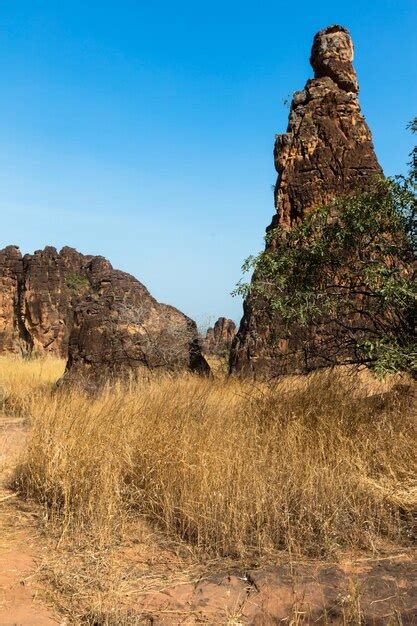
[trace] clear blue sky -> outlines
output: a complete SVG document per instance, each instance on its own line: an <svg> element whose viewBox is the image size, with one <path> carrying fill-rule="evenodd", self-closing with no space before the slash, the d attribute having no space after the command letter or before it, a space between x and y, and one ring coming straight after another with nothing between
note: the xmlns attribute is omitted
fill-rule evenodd
<svg viewBox="0 0 417 626"><path fill-rule="evenodd" d="M417 0L260 2L232 1L82 1L3 0L0 4L2 32L0 43L0 163L1 246L15 242L25 253L48 245L71 245L83 252L107 256L115 266L137 276L159 300L175 305L202 324L220 315L240 319L241 302L230 297L245 257L261 249L264 231L274 211L271 186L275 181L272 152L275 133L285 131L288 112L282 102L312 75L308 61L313 35L319 29L336 22L348 27L354 39L362 107L373 132L377 153L387 175L403 171L413 142L405 126L417 112Z"/></svg>

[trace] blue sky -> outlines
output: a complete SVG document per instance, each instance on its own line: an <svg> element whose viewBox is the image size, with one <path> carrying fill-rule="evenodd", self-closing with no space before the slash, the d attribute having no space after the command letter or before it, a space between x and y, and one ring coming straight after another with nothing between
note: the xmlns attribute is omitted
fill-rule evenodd
<svg viewBox="0 0 417 626"><path fill-rule="evenodd" d="M0 181L1 247L14 242L26 253L48 245L72 245L84 253L103 254L118 268L136 275L159 300L175 305L204 325L222 314L239 321L242 303L230 296L245 257L262 249L264 230L274 213L271 187L275 181L272 153L275 133L285 131L288 111L283 102L312 75L308 60L314 32L334 22L349 27L356 49L355 65L359 76L361 106L371 127L378 156L387 175L404 171L413 140L405 126L417 113L417 0L286 2L185 1L47 1L3 0L0 4L1 37L0 42Z"/></svg>

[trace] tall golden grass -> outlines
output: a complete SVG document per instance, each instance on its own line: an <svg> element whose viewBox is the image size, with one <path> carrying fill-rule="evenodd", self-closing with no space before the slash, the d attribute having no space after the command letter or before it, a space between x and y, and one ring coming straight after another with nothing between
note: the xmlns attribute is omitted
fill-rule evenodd
<svg viewBox="0 0 417 626"><path fill-rule="evenodd" d="M17 415L23 415L32 404L34 399L42 396L50 391L57 380L64 373L65 361L57 358L29 359L23 359L18 357L1 355L0 360L0 414Z"/></svg>
<svg viewBox="0 0 417 626"><path fill-rule="evenodd" d="M295 555L325 556L343 548L375 548L388 541L405 544L412 540L412 522L417 500L416 485L416 409L415 390L409 382L397 392L390 390L395 380L382 386L376 381L340 370L286 379L271 387L230 379L204 379L191 375L163 376L127 386L114 385L93 399L76 389L53 391L51 371L58 372L62 364L49 369L49 392L43 376L38 376L41 392L35 388L29 401L20 386L26 386L25 375L9 375L3 360L0 375L12 397L25 396L32 426L24 453L15 475L15 484L20 493L38 503L44 510L49 523L68 533L89 533L96 542L108 543L117 539L132 516L142 516L172 538L180 538L205 553L238 557L284 549ZM18 367L29 368L41 367L36 362Z"/></svg>

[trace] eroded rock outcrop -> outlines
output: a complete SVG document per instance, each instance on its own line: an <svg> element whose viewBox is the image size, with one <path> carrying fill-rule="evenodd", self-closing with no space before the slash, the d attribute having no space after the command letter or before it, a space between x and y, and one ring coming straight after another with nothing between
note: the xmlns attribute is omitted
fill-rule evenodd
<svg viewBox="0 0 417 626"><path fill-rule="evenodd" d="M294 93L287 132L276 137L274 152L275 164L278 176L275 192L275 206L277 211L272 223L289 227L311 209L327 203L335 197L368 189L372 178L381 172L373 147L371 133L361 112L358 100L358 85L355 71L352 64L353 56L353 45L348 31L340 26L331 26L317 33L314 39L310 61L315 73L315 78L308 80L304 90Z"/></svg>
<svg viewBox="0 0 417 626"><path fill-rule="evenodd" d="M32 255L26 254L23 259L23 280L21 304L21 319L26 332L26 336L29 340L31 353L41 355L47 353L56 355L66 358L68 350L68 341L73 319L73 306L79 295L90 288L87 267L90 257L82 255L72 248L66 247L59 252L54 248L49 246L42 250L37 251Z"/></svg>
<svg viewBox="0 0 417 626"><path fill-rule="evenodd" d="M210 370L202 355L195 323L175 308L157 302L143 285L132 276L114 269L107 260L99 256L84 255L66 246L59 252L51 246L23 257L16 246L9 246L0 252L0 353L32 354L40 356L48 354L68 358L65 379L96 383L111 377L121 376L140 367L176 369L180 368L206 373Z"/></svg>
<svg viewBox="0 0 417 626"><path fill-rule="evenodd" d="M89 265L90 292L80 299L74 308L75 316L69 343L68 361L63 381L74 381L85 386L97 385L111 378L119 378L130 374L137 375L145 368L174 370L185 369L207 375L211 371L202 354L195 322L173 307L157 302L143 285L129 274L113 269L109 262L100 257L94 257Z"/></svg>
<svg viewBox="0 0 417 626"><path fill-rule="evenodd" d="M368 190L376 176L382 173L374 151L371 133L361 112L358 100L358 84L353 64L353 46L348 30L335 24L319 32L314 39L310 61L314 71L314 78L307 81L304 90L295 93L292 101L287 132L276 137L274 153L275 165L278 175L275 191L275 201L276 213L268 230L278 227L289 229L311 210L328 203L334 198ZM294 332L290 338L284 335L279 323L269 310L255 312L249 298L244 304L244 313L237 336L233 344L230 363L231 371L254 375L266 375L300 370L300 362L281 359L285 365L277 366L277 354L294 353L302 338Z"/></svg>
<svg viewBox="0 0 417 626"><path fill-rule="evenodd" d="M213 327L209 327L203 342L203 350L205 354L216 356L224 356L228 354L237 331L236 325L231 319L220 317L215 323Z"/></svg>
<svg viewBox="0 0 417 626"><path fill-rule="evenodd" d="M21 322L20 310L20 293L23 277L23 263L21 254L18 247L11 245L0 251L0 353L20 353L25 351L26 343L24 332Z"/></svg>
<svg viewBox="0 0 417 626"><path fill-rule="evenodd" d="M68 247L64 248L59 252L54 247L47 247L32 254L27 254L23 258L17 246L9 246L0 252L0 352L39 355L50 354L63 357L67 356L68 339L72 324L73 313L72 309L74 301L82 290L90 288L86 272L86 265L91 257L87 257Z"/></svg>

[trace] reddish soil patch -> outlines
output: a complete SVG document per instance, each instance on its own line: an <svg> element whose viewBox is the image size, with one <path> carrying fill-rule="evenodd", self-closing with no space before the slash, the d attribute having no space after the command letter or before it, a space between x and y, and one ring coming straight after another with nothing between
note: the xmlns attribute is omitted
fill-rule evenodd
<svg viewBox="0 0 417 626"><path fill-rule="evenodd" d="M50 609L42 605L38 598L40 590L34 580L37 567L37 560L41 553L41 546L37 544L33 520L28 512L20 509L13 492L7 488L7 478L10 468L24 441L25 434L23 424L21 420L0 417L0 626L47 626L59 623Z"/></svg>
<svg viewBox="0 0 417 626"><path fill-rule="evenodd" d="M136 600L136 605L128 612L142 621L136 623L169 625L184 624L215 624L264 626L278 624L356 624L401 625L417 623L417 595L415 583L417 576L416 568L410 555L403 554L398 556L338 565L315 563L271 566L265 569L240 572L195 583L184 583L156 591L143 592Z"/></svg>

